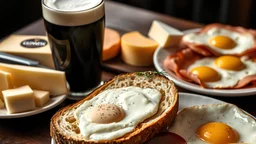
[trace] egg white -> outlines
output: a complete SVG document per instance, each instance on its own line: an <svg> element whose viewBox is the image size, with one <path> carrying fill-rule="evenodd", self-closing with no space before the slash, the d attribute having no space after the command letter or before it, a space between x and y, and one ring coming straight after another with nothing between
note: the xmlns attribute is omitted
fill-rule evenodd
<svg viewBox="0 0 256 144"><path fill-rule="evenodd" d="M206 32L197 34L198 33L191 33L187 34L183 37L183 41L193 43L204 45L208 46L212 52L213 51L222 54L231 54L229 55L236 54L240 54L254 47L254 37L249 33L245 34L241 34L237 32L231 31L226 29L213 27ZM230 49L221 49L213 46L209 44L209 40L214 37L219 35L228 37L235 41L237 45L234 48Z"/></svg>
<svg viewBox="0 0 256 144"><path fill-rule="evenodd" d="M122 136L134 130L135 127L141 122L155 114L157 112L159 103L161 99L161 94L158 90L149 88L144 89L139 87L130 86L132 87L128 87L113 89L109 89L102 92L90 100L86 101L75 110L74 115L78 122L81 134L87 139L96 141L103 140L109 140L117 138ZM91 111L93 107L100 104L113 104L117 105L122 108L125 112L125 117L120 121L106 124L92 123L89 116Z"/></svg>
<svg viewBox="0 0 256 144"><path fill-rule="evenodd" d="M245 68L241 70L237 71L228 70L217 67L214 62L216 58L210 57L206 57L196 61L188 67L187 71L191 71L193 68L201 66L206 66L210 67L214 69L220 74L221 78L219 81L211 82L204 82L207 87L210 88L227 88L234 87L239 81L240 80L247 76L256 74L256 63L244 56L245 57L241 57L240 59L245 66Z"/></svg>
<svg viewBox="0 0 256 144"><path fill-rule="evenodd" d="M239 133L240 138L239 142L254 143L256 143L256 120L250 115L246 113L236 106L232 104L222 103L218 104L213 104L209 105L195 106L183 109L181 112L179 112L175 120L173 125L170 127L169 131L177 134L181 136L186 140L188 144L204 144L206 143L196 136L196 130L202 125L211 122L220 122L224 123L228 125L234 129Z"/></svg>

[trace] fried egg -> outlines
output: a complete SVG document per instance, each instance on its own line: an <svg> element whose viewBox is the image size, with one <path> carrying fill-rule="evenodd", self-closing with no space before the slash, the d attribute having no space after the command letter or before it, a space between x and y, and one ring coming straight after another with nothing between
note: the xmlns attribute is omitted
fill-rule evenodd
<svg viewBox="0 0 256 144"><path fill-rule="evenodd" d="M240 143L256 143L256 120L250 115L246 113L242 110L233 104L222 103L220 104L206 105L189 107L184 109L180 112L178 114L173 124L170 128L169 131L177 134L182 137L186 140L188 144L210 144L208 143L217 144Z"/></svg>
<svg viewBox="0 0 256 144"><path fill-rule="evenodd" d="M205 57L201 59L197 60L187 68L188 71L195 75L197 75L200 80L203 81L207 88L231 88L236 86L240 80L244 79L246 77L251 75L255 75L256 77L256 63L249 59L245 56L241 57L229 56L223 56L219 57Z"/></svg>
<svg viewBox="0 0 256 144"><path fill-rule="evenodd" d="M75 110L74 115L79 124L80 131L83 136L87 139L96 141L105 140L109 140L117 138L122 136L134 130L139 123L152 116L158 111L158 106L161 99L161 94L158 90L149 88L143 88L131 86L132 87L128 87L113 89L109 89L102 92L88 101L86 101Z"/></svg>
<svg viewBox="0 0 256 144"><path fill-rule="evenodd" d="M255 43L254 36L250 33L243 32L243 33L238 32L234 30L223 28L226 26L209 26L210 28L202 32L196 33L191 33L187 34L183 37L182 41L188 44L191 48L196 49L200 52L199 47L202 46L207 49L212 53L214 53L214 55L240 55L245 52L254 48ZM193 45L192 47L190 46Z"/></svg>

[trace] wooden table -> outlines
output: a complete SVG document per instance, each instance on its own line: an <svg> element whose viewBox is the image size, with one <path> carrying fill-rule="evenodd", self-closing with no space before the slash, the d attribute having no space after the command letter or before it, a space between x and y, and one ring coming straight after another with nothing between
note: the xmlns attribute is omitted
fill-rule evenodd
<svg viewBox="0 0 256 144"><path fill-rule="evenodd" d="M187 21L148 11L142 9L136 8L113 2L107 1L106 4L106 26L113 28L117 30L121 33L132 31L139 31L146 35L150 27L153 20L159 20L164 22L180 30L184 30L188 29L201 27L202 25L195 23ZM50 110L40 114L28 117L15 119L0 119L0 144L49 144L51 140L49 133L49 125L50 119L54 113L62 107L75 102L70 100L65 100L62 104ZM118 73L125 71L134 71L141 70L154 69L153 66L145 68L136 68L128 66L117 60L117 62L113 60L105 64L115 69L115 68L119 70L115 71L103 71L103 80L108 80ZM242 108L250 112L254 110L256 111L256 108L254 108L252 103L255 102L255 97L251 96L252 97L238 97L234 98L214 97L222 100L236 104ZM44 35L45 33L42 19L16 32L18 34ZM186 91L185 90L178 88L182 91Z"/></svg>

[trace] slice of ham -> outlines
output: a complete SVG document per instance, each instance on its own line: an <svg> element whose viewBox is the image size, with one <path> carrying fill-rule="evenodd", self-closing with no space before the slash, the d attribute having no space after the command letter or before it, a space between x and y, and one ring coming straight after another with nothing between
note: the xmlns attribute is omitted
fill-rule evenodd
<svg viewBox="0 0 256 144"><path fill-rule="evenodd" d="M192 73L187 71L187 68L197 60L201 59L203 57L201 56L190 49L188 48L186 48L174 54L169 55L164 61L164 67L168 70L172 71L180 78L186 81L193 82L200 84L202 87L206 87L204 83L199 79L197 75L192 74Z"/></svg>
<svg viewBox="0 0 256 144"><path fill-rule="evenodd" d="M198 34L207 32L209 30L214 27L219 28L223 28L232 31L237 32L242 34L249 33L254 37L254 46L250 49L242 53L235 55L237 56L241 56L246 55L253 52L254 53L256 53L256 30L250 29L246 29L242 27L237 26L237 27L232 26L228 25L224 25L216 23L212 24L211 24L204 26L206 27L201 28L199 32L195 32ZM194 51L204 56L220 56L221 54L216 52L212 50L206 45L194 43L188 42L183 39L182 40L182 45L184 45L190 48Z"/></svg>
<svg viewBox="0 0 256 144"><path fill-rule="evenodd" d="M197 75L193 74L187 70L188 67L197 60L198 60L204 57L200 55L189 48L187 48L173 54L168 55L164 61L164 66L166 70L167 68L167 72L170 71L174 72L178 77L184 80L189 82L193 82L198 84L202 87L207 88L207 87L203 81L201 81ZM227 88L229 89L233 89L232 88L236 89L241 88L247 88L256 87L256 75L251 75L245 77L238 82L236 86ZM256 53L250 53L252 54L248 55L249 58L256 62Z"/></svg>

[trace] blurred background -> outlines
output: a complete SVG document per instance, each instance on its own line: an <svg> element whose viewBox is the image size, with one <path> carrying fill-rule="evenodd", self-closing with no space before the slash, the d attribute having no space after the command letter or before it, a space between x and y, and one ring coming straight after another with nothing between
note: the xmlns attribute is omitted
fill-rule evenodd
<svg viewBox="0 0 256 144"><path fill-rule="evenodd" d="M212 23L216 22L226 24L243 26L249 28L256 28L256 10L255 10L256 1L250 0L112 0L122 3L145 9L172 16L205 24ZM0 39L7 35L23 27L36 20L41 18L41 0L2 0L1 3L2 6L0 10L1 21L0 26Z"/></svg>

